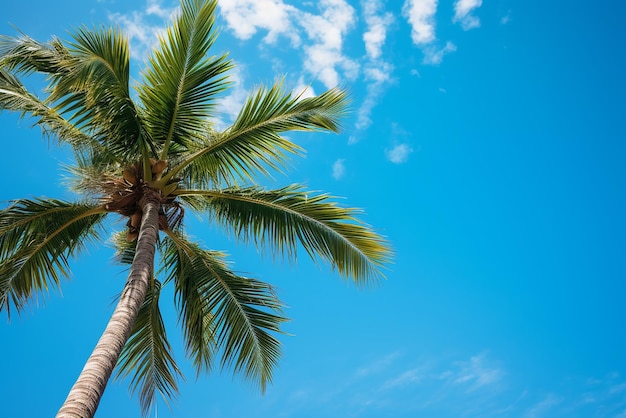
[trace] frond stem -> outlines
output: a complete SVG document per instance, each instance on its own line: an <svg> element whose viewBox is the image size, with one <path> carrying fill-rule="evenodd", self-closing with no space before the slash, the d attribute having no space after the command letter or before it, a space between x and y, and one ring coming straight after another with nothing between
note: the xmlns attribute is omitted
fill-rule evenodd
<svg viewBox="0 0 626 418"><path fill-rule="evenodd" d="M197 159L210 152L227 142L231 141L250 131L254 130L275 122L280 119L288 118L299 113L300 112L289 112L291 113L281 114L279 117L267 119L260 123L256 124L236 133L237 134L231 136L227 135L223 138L215 143L195 152L173 168L163 177L163 181L166 183L194 161ZM301 148L294 144L297 149Z"/></svg>

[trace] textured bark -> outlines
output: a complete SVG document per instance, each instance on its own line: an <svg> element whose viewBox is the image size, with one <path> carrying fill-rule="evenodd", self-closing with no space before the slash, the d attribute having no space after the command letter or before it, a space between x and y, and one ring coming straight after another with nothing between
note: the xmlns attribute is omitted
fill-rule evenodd
<svg viewBox="0 0 626 418"><path fill-rule="evenodd" d="M135 320L144 300L153 271L155 248L159 230L158 221L159 200L157 195L148 191L147 196L142 199L140 203L143 211L143 216L134 259L123 292L106 328L64 403L58 413L56 418L92 418L95 413L108 381L117 362L120 354L130 335Z"/></svg>

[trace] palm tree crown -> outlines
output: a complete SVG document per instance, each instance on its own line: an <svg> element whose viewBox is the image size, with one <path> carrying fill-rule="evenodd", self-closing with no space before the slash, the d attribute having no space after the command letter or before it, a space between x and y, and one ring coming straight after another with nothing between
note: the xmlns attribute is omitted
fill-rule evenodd
<svg viewBox="0 0 626 418"><path fill-rule="evenodd" d="M300 147L280 134L289 131L337 131L347 103L344 91L335 88L315 97L303 98L286 91L280 82L251 92L231 127L219 131L214 123L216 99L229 87L228 72L234 66L225 55L210 55L216 36L214 29L216 0L181 0L181 10L151 56L141 82L131 86L128 41L118 30L78 28L70 42L54 39L44 44L25 36L0 38L0 108L31 116L46 134L71 147L75 156L73 189L80 199L73 202L45 198L16 200L0 212L0 310L20 312L37 294L59 286L69 272L70 260L92 241L103 239L106 217L113 212L127 218L126 229L113 235L119 262L130 265L129 278L113 316L92 356L100 363L107 363L101 372L102 388L93 389L87 375L94 374L90 359L58 416L92 416L114 365L119 376L131 376L131 388L138 391L143 412L148 412L158 392L166 399L177 394L177 378L181 376L169 344L159 308L160 288L172 284L188 355L199 372L210 370L219 352L221 364L260 384L262 388L270 381L281 351L276 336L284 319L281 305L270 284L235 273L221 252L204 249L186 237L182 223L186 211L195 211L226 227L236 237L295 259L298 248L303 248L312 258L326 261L342 275L361 286L381 276L380 269L391 255L386 241L357 219L358 210L338 206L329 195L313 193L296 184L270 191L255 184L259 177L283 168L288 156L302 152ZM43 100L27 90L19 79L33 73L45 74L49 83ZM94 404L81 413L73 400L91 397ZM104 361L98 351L101 343L112 355ZM154 267L154 252L159 252L160 266Z"/></svg>

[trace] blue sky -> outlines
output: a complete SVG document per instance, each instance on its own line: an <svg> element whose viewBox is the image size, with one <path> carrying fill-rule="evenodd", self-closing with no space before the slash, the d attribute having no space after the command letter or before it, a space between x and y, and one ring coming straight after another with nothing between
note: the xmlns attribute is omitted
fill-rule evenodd
<svg viewBox="0 0 626 418"><path fill-rule="evenodd" d="M284 74L287 85L315 94L340 83L352 92L352 111L340 135L310 135L293 137L309 151L278 183L296 182L346 198L346 204L364 209L364 219L392 241L396 256L384 283L359 291L323 267L301 258L296 265L284 265L257 255L255 249L237 244L201 219L189 219L189 229L205 246L229 251L237 269L274 283L288 307L283 359L265 396L226 370L196 379L184 356L172 306L163 305L170 337L187 378L170 410L160 402L158 417L482 417L626 417L626 156L625 4L613 1L411 0L322 0L318 2L287 0L223 0L220 9L221 35L215 53L228 51L239 66L232 79L237 82L222 102L224 127L251 87ZM125 274L111 262L111 248L100 244L75 261L72 278L20 317L0 317L1 415L14 418L52 416L60 406L105 325ZM68 0L63 3L34 0L7 3L0 18L0 34L16 34L11 24L37 39L67 38L67 29L84 24L118 25L130 33L137 77L150 46L177 4L168 0ZM31 196L72 197L63 187L63 165L70 156L41 139L40 132L10 113L0 115L5 178L0 201ZM111 381L96 416L138 417L138 400L129 397L126 381Z"/></svg>

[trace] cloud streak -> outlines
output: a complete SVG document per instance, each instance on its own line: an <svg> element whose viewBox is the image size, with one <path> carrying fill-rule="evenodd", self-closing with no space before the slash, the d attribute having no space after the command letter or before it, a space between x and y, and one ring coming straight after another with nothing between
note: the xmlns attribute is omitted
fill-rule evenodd
<svg viewBox="0 0 626 418"><path fill-rule="evenodd" d="M436 40L435 31L435 14L437 10L437 0L407 0L404 5L403 9L403 13L408 20L412 28L411 35L413 42L417 45L424 45L432 42Z"/></svg>
<svg viewBox="0 0 626 418"><path fill-rule="evenodd" d="M139 11L135 11L127 15L119 13L110 13L107 18L116 25L122 28L129 39L131 50L131 55L135 58L140 60L145 59L147 55L158 43L158 37L166 30L162 19L170 19L180 9L176 8L165 8L161 6L157 0L148 0L145 9ZM159 23L152 23L154 16L160 18Z"/></svg>
<svg viewBox="0 0 626 418"><path fill-rule="evenodd" d="M408 370L404 372L398 376L388 380L382 385L382 390L390 390L421 382L424 378L422 369L419 367Z"/></svg>
<svg viewBox="0 0 626 418"><path fill-rule="evenodd" d="M357 111L357 119L355 126L357 130L366 130L371 124L371 114L385 90L385 85L392 81L392 74L394 69L392 64L382 59L382 49L387 37L387 31L389 27L394 21L393 15L389 12L382 12L382 2L379 0L364 0L362 3L363 13L367 29L363 35L363 40L365 45L367 62L363 71L365 80L367 84L366 91L366 96L361 105ZM357 142L356 137L348 142L351 144Z"/></svg>
<svg viewBox="0 0 626 418"><path fill-rule="evenodd" d="M231 0L217 3L228 26L233 32L236 37L242 40L247 40L256 34L258 30L266 30L268 34L264 37L264 41L270 44L276 42L279 36L284 35L291 40L292 44L296 46L300 44L300 39L294 24L294 14L297 14L297 9L284 3L280 0Z"/></svg>
<svg viewBox="0 0 626 418"><path fill-rule="evenodd" d="M412 147L407 144L403 143L404 144L399 144L390 149L386 150L385 154L386 154L387 159L391 162L395 164L402 164L408 161L408 157L413 151Z"/></svg>
<svg viewBox="0 0 626 418"><path fill-rule="evenodd" d="M367 29L363 35L363 39L365 46L367 56L372 60L376 60L380 58L382 53L382 47L386 40L388 28L394 21L393 15L389 12L381 13L382 4L380 0L366 0L362 2L363 14Z"/></svg>
<svg viewBox="0 0 626 418"><path fill-rule="evenodd" d="M316 15L302 11L300 21L308 37L312 44L304 47L305 53L304 67L309 73L317 78L328 88L334 87L339 84L340 80L339 70L349 79L353 80L357 77L359 69L358 63L344 55L342 50L344 38L356 22L355 9L344 0L322 0L318 4L323 13Z"/></svg>
<svg viewBox="0 0 626 418"><path fill-rule="evenodd" d="M339 180L344 177L346 173L345 160L346 159L337 159L334 163L332 169L332 175L335 180Z"/></svg>
<svg viewBox="0 0 626 418"><path fill-rule="evenodd" d="M443 57L448 54L457 50L456 45L449 41L441 48L434 46L428 46L423 49L424 56L423 60L423 64L438 65L443 61Z"/></svg>
<svg viewBox="0 0 626 418"><path fill-rule="evenodd" d="M480 27L480 19L471 13L482 5L482 0L457 0L454 6L455 13L452 20L455 23L460 23L462 28L466 31L475 28Z"/></svg>
<svg viewBox="0 0 626 418"><path fill-rule="evenodd" d="M486 358L484 354L481 354L471 357L469 361L459 363L461 368L454 380L454 384L467 384L471 385L471 389L475 389L487 385L496 383L503 377L503 371L497 368L491 367L486 364Z"/></svg>
<svg viewBox="0 0 626 418"><path fill-rule="evenodd" d="M428 65L437 65L441 63L444 56L452 52L456 51L456 46L448 40L442 48L436 37L435 17L437 10L438 0L406 0L403 9L403 14L407 19L412 29L411 32L413 43L421 49L424 55L422 63ZM469 0L471 4L466 6L467 0L458 0L455 6L461 7L459 12L467 19L474 17L468 14L474 7L467 8L476 2L480 2L483 0Z"/></svg>

